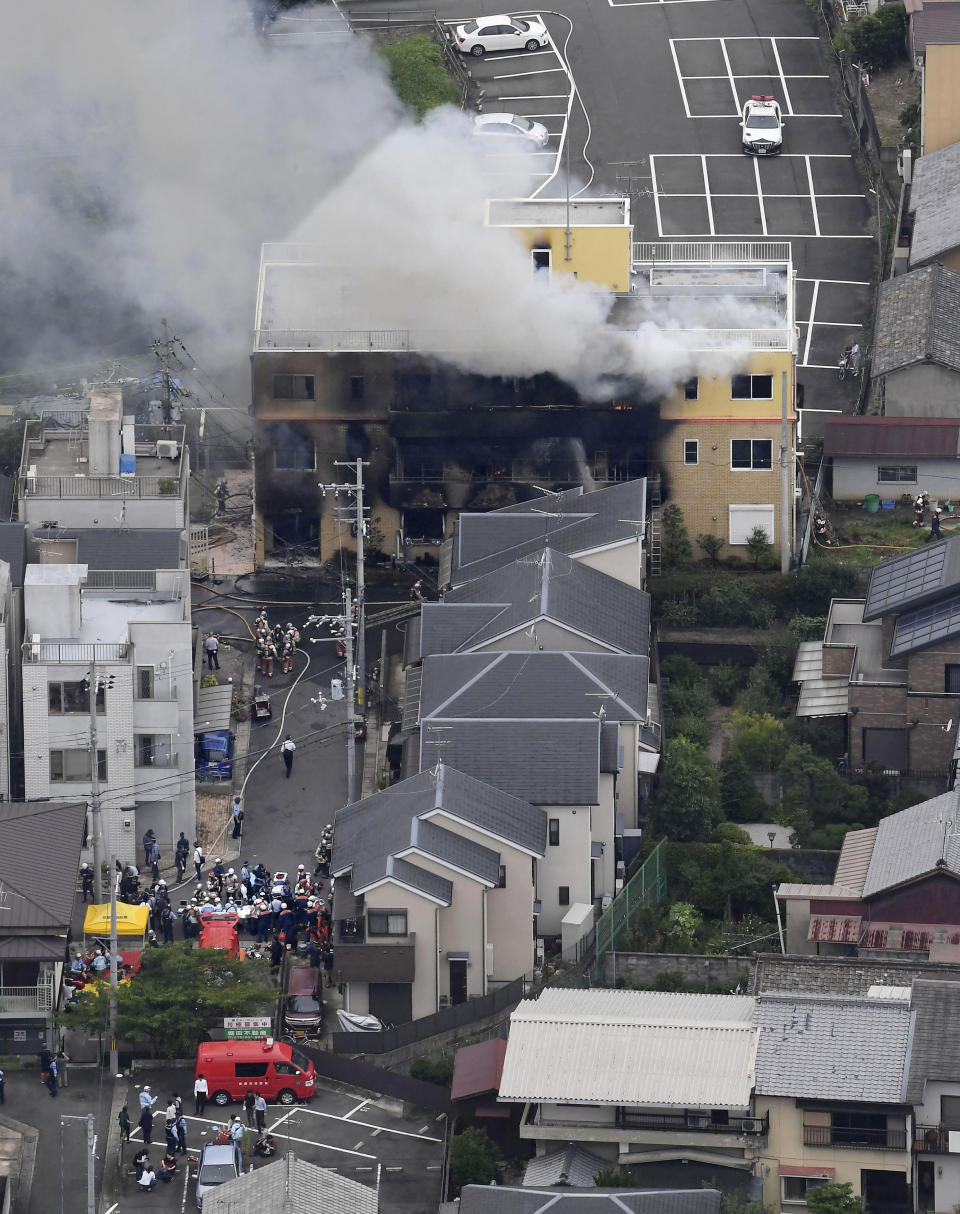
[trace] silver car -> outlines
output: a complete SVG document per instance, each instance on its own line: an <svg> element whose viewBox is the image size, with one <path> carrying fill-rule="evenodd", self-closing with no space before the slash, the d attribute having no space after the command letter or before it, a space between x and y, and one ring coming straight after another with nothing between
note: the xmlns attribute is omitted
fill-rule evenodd
<svg viewBox="0 0 960 1214"><path fill-rule="evenodd" d="M237 1178L242 1172L242 1153L237 1143L224 1143L208 1142L202 1147L196 1181L196 1207L202 1209L204 1193L214 1187Z"/></svg>
<svg viewBox="0 0 960 1214"><path fill-rule="evenodd" d="M506 145L509 150L527 150L531 148L542 149L549 142L549 133L543 125L521 116L509 113L488 113L475 116L474 122L474 134L478 136L491 137L505 137L511 142Z"/></svg>

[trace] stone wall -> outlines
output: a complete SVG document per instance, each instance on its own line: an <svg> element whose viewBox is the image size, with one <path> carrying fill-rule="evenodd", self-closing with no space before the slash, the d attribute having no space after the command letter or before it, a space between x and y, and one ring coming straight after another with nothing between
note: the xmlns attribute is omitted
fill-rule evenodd
<svg viewBox="0 0 960 1214"><path fill-rule="evenodd" d="M753 961L751 957L628 953L608 953L604 959L604 977L608 985L615 986L628 975L631 984L642 987L652 987L659 976L666 973L679 974L685 985L692 988L710 988L721 987L730 992L740 985L742 994L747 992L752 982Z"/></svg>

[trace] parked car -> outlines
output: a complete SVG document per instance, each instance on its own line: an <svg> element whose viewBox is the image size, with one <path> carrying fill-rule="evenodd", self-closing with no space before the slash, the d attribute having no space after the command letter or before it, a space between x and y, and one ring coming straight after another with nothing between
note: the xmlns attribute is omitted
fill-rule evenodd
<svg viewBox="0 0 960 1214"><path fill-rule="evenodd" d="M195 738L195 778L201 781L212 781L229 780L232 775L232 762L234 751L235 735L228 730L217 730L200 733Z"/></svg>
<svg viewBox="0 0 960 1214"><path fill-rule="evenodd" d="M782 148L782 135L783 121L779 105L772 96L754 95L744 104L741 121L742 133L742 146L745 153L760 155L772 155L780 152Z"/></svg>
<svg viewBox="0 0 960 1214"><path fill-rule="evenodd" d="M323 1022L324 1006L320 993L321 970L312 966L296 965L290 967L287 977L284 1002L284 1025L295 1033L314 1035L319 1033Z"/></svg>
<svg viewBox="0 0 960 1214"><path fill-rule="evenodd" d="M313 1061L291 1045L268 1038L260 1040L232 1040L202 1043L197 1049L196 1075L203 1074L207 1080L212 1104L222 1108L232 1101L242 1100L248 1090L263 1094L268 1101L289 1105L312 1098L315 1090L315 1073Z"/></svg>
<svg viewBox="0 0 960 1214"><path fill-rule="evenodd" d="M242 1155L239 1146L233 1142L225 1144L208 1141L201 1149L196 1186L196 1204L198 1209L202 1209L203 1196L209 1189L237 1178L242 1174Z"/></svg>
<svg viewBox="0 0 960 1214"><path fill-rule="evenodd" d="M475 116L474 124L474 135L486 137L505 137L511 141L510 147L520 150L545 147L549 140L549 133L543 125L518 115L507 113L488 113Z"/></svg>
<svg viewBox="0 0 960 1214"><path fill-rule="evenodd" d="M549 44L549 37L545 25L537 19L527 17L521 18L500 14L475 19L455 27L455 44L461 53L481 56L487 51L503 51L524 49L533 51Z"/></svg>

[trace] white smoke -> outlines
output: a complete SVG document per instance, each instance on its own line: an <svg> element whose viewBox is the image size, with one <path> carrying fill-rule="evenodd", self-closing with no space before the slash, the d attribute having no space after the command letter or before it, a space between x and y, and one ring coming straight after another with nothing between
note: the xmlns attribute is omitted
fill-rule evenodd
<svg viewBox="0 0 960 1214"><path fill-rule="evenodd" d="M471 371L510 377L551 371L589 395L602 395L625 378L660 393L707 366L664 330L693 321L726 327L764 322L728 301L716 302L709 316L645 316L631 333L607 323L613 299L590 285L531 273L529 256L508 230L483 226L486 198L530 192L527 160L485 156L466 116L446 107L417 127L396 101L381 62L362 36L326 47L276 48L259 38L250 12L237 0L99 0L93 5L64 5L61 0L32 0L10 12L0 52L0 101L6 118L0 192L6 203L0 241L0 271L9 290L0 321L5 349L37 361L68 353L96 353L98 336L122 343L125 325L152 333L164 313L181 332L197 327L222 337L239 366L249 354L260 244L288 238L317 244L322 272L303 276L297 296L284 301L293 328L400 328L412 331L418 347ZM733 368L743 350L713 356L714 369Z"/></svg>

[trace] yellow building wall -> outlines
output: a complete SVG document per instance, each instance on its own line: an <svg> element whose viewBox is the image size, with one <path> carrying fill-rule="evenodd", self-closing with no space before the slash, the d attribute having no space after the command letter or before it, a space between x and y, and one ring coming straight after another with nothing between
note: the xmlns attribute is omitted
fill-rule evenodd
<svg viewBox="0 0 960 1214"><path fill-rule="evenodd" d="M605 226L601 227L570 227L569 232L569 261L567 248L568 230L562 227L515 229L527 249L548 246L551 250L551 271L557 273L575 275L578 280L605 286L611 290L624 292L629 290L632 253L632 229L626 226Z"/></svg>
<svg viewBox="0 0 960 1214"><path fill-rule="evenodd" d="M764 351L751 354L746 365L738 368L737 374L771 374L773 379L771 400L734 400L732 396L732 377L730 373L701 375L698 380L698 399L694 401L685 400L683 384L673 396L664 399L660 406L660 416L664 419L714 419L775 418L779 421L781 414L782 375L786 372L786 389L789 413L793 413L794 387L793 354L789 351Z"/></svg>
<svg viewBox="0 0 960 1214"><path fill-rule="evenodd" d="M761 1155L761 1172L763 1179L763 1202L778 1210L799 1212L804 1208L794 1203L783 1204L779 1167L822 1167L834 1170L834 1180L839 1183L850 1182L854 1196L861 1195L861 1170L888 1171L911 1178L911 1157L909 1151L839 1149L828 1147L804 1147L803 1140L804 1110L797 1107L793 1098L777 1097L757 1097L757 1112L760 1116L769 1109L770 1129L768 1143ZM806 1110L807 1124L829 1124L829 1113Z"/></svg>
<svg viewBox="0 0 960 1214"><path fill-rule="evenodd" d="M960 140L960 45L928 45L925 54L924 84L922 101L923 109L923 154L929 154Z"/></svg>

